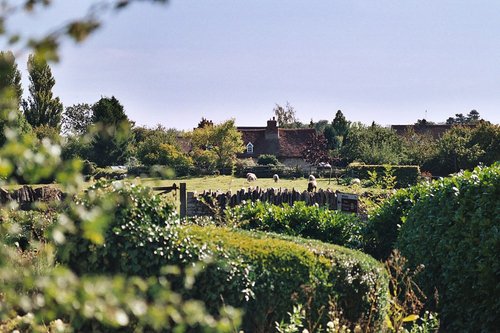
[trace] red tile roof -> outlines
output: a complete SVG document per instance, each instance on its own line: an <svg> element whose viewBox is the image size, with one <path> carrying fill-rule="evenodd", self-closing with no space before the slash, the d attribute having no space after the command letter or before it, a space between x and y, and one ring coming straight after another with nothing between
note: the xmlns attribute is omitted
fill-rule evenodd
<svg viewBox="0 0 500 333"><path fill-rule="evenodd" d="M272 154L279 158L301 158L307 143L316 133L315 129L287 129L281 128L277 129L278 137L273 136L277 132L268 130L266 127L240 127L236 128L240 131L245 147L248 143L252 143L254 147L253 153L247 153L239 154L238 157L257 157L262 154ZM268 135L266 136L266 130Z"/></svg>

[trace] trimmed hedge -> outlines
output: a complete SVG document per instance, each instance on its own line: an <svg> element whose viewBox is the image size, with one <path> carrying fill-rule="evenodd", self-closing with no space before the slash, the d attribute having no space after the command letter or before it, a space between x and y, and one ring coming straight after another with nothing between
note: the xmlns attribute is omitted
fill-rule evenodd
<svg viewBox="0 0 500 333"><path fill-rule="evenodd" d="M438 310L440 314L442 330L449 332L496 332L500 326L500 286L499 282L500 272L500 263L499 259L500 247L500 162L491 167L485 168L478 167L472 172L467 171L435 182L420 197L407 213L406 221L402 226L397 242L397 247L413 266L422 264L426 266L421 274L418 283L428 295L432 295L435 287L439 294Z"/></svg>
<svg viewBox="0 0 500 333"><path fill-rule="evenodd" d="M400 229L406 219L409 212L421 195L427 191L428 185L424 183L408 188L400 189L393 195L385 201L375 210L366 223L366 229L362 232L363 236L364 251L377 259L385 261L394 249Z"/></svg>
<svg viewBox="0 0 500 333"><path fill-rule="evenodd" d="M391 165L392 170L394 171L394 175L396 178L397 183L396 187L401 188L417 184L420 174L420 170L418 166L395 165ZM350 164L346 170L346 174L351 177L356 177L362 179L368 179L369 177L368 172L376 171L378 175L384 175L386 166L382 165L366 165Z"/></svg>
<svg viewBox="0 0 500 333"><path fill-rule="evenodd" d="M370 319L369 328L380 331L386 313L388 280L383 266L371 257L356 251L315 241L209 226L181 225L172 214L172 207L162 203L161 198L150 191L133 185L106 185L102 183L88 191L81 203L89 208L113 198L117 205L110 205L106 216L112 216L105 228L105 237L102 245L98 246L87 241L81 236L85 231L85 221L76 222L77 233L69 238L65 246L60 249L60 258L74 270L83 273L122 273L128 275L152 276L161 274L162 266L174 264L187 268L195 261L207 261L206 266L191 289L184 289L179 281L173 280L173 286L189 297L194 297L206 302L209 311L216 315L223 304L244 308L243 330L250 332L266 332L274 329L274 322L287 319L295 297L297 302L305 303L309 297L313 297L313 315L322 306L327 305L330 296L343 311L345 317L352 322ZM325 324L327 319L325 312L319 320ZM303 292L304 285L311 290L307 296Z"/></svg>
<svg viewBox="0 0 500 333"><path fill-rule="evenodd" d="M231 226L247 230L252 230L270 232L315 239L325 242L345 246L351 248L357 249L361 248L362 238L362 232L364 224L360 218L354 214L348 214L340 211L332 210L314 205L309 207L305 202L296 202L292 207L287 204L280 206L258 201L256 202L248 202L225 211L225 220Z"/></svg>

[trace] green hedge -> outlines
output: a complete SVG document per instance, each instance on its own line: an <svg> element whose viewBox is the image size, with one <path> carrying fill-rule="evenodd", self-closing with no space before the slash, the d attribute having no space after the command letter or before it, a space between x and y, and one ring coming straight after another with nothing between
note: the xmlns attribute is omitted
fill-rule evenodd
<svg viewBox="0 0 500 333"><path fill-rule="evenodd" d="M418 166L392 165L390 166L393 171L396 178L397 183L396 187L401 188L416 184L420 175L420 170ZM379 175L384 175L387 166L383 165L368 165L350 164L346 170L346 174L351 177L356 177L362 179L369 179L369 174L367 173L375 171Z"/></svg>
<svg viewBox="0 0 500 333"><path fill-rule="evenodd" d="M280 178L304 177L308 175L307 172L303 171L302 169L296 168L287 167L283 165L259 165L257 166L237 166L235 170L235 175L238 177L246 177L246 173L253 173L259 178L272 178L274 174L278 174Z"/></svg>
<svg viewBox="0 0 500 333"><path fill-rule="evenodd" d="M315 239L325 242L344 246L357 249L361 248L362 238L362 232L364 224L360 218L354 214L350 214L313 205L309 206L304 202L297 202L292 206L285 204L282 206L278 206L268 203L258 202L248 202L225 211L225 221L231 226L247 230L253 230L277 233Z"/></svg>
<svg viewBox="0 0 500 333"><path fill-rule="evenodd" d="M362 233L364 252L365 252L380 260L386 260L394 249L401 226L407 218L408 213L422 194L426 192L428 185L424 183L408 188L400 189L387 200L382 203L369 217L365 229Z"/></svg>
<svg viewBox="0 0 500 333"><path fill-rule="evenodd" d="M500 247L500 162L488 168L477 168L472 172L466 172L434 182L419 198L407 213L406 221L402 226L396 245L412 265L426 265L418 282L428 295L432 295L436 287L439 294L438 310L440 314L442 331L453 332L496 332L500 326L499 318L500 308L500 263L499 259Z"/></svg>
<svg viewBox="0 0 500 333"><path fill-rule="evenodd" d="M81 236L85 231L85 221L76 222L76 227L79 231L68 239L65 246L60 248L59 259L78 273L119 273L144 276L158 275L164 265L175 264L187 268L194 262L205 261L207 265L192 287L185 290L179 281L173 280L173 286L189 297L195 297L205 302L210 312L216 315L222 305L230 305L244 309L243 330L250 332L261 332L273 330L275 321L287 319L293 303L292 297L303 304L312 296L313 315L322 306L327 305L330 297L340 306L346 318L353 322L370 317L370 329L379 330L382 326L386 311L388 280L384 269L378 262L365 254L344 248L315 241L209 226L181 225L172 214L172 207L162 202L160 197L145 189L129 185L100 185L90 189L82 200L82 204L90 208L108 201L108 196L114 196L113 202L120 202L107 214L112 216L105 227L105 238L101 247L90 243ZM303 295L304 285L311 289L308 295ZM327 313L317 319L325 323Z"/></svg>

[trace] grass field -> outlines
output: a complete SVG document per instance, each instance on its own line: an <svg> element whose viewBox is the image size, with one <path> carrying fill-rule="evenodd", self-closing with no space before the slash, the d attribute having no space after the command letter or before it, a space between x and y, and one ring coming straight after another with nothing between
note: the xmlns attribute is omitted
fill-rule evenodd
<svg viewBox="0 0 500 333"><path fill-rule="evenodd" d="M171 186L175 183L177 186L182 182L186 183L187 190L200 192L207 190L235 191L244 188L254 187L265 188L281 188L294 189L299 191L303 191L307 189L307 179L301 178L293 180L291 179L281 179L275 183L272 178L260 178L253 182L249 182L244 178L238 178L231 176L204 176L206 177L186 178L182 178L166 180L148 178L144 178L136 181L144 185L151 186ZM357 193L363 193L368 189L357 187L342 186L337 184L334 178L329 184L329 179L317 179L318 189L327 189L338 190L342 192ZM369 191L373 192L374 189L369 189Z"/></svg>

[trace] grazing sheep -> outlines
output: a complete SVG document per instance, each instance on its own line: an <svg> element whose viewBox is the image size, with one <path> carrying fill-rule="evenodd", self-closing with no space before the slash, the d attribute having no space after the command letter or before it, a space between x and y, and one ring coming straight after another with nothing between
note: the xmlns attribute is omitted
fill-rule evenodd
<svg viewBox="0 0 500 333"><path fill-rule="evenodd" d="M361 185L361 182L359 178L354 178L350 181L350 185L359 185L357 186Z"/></svg>
<svg viewBox="0 0 500 333"><path fill-rule="evenodd" d="M273 177L274 182L278 182L279 181L279 177L278 174L274 174Z"/></svg>
<svg viewBox="0 0 500 333"><path fill-rule="evenodd" d="M257 180L257 176L253 173L247 173L246 177L248 182L251 182Z"/></svg>
<svg viewBox="0 0 500 333"><path fill-rule="evenodd" d="M317 185L316 178L312 175L309 176L307 191L310 192L316 191L317 187Z"/></svg>

